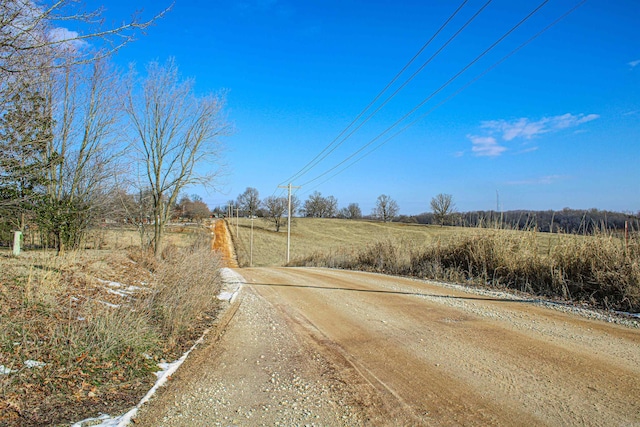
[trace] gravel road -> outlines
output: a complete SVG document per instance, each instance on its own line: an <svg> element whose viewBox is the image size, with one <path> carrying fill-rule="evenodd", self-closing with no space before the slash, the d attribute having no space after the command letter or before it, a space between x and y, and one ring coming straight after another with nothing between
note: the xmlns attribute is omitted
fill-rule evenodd
<svg viewBox="0 0 640 427"><path fill-rule="evenodd" d="M533 425L640 425L640 329L614 324L544 307L535 302L506 295L468 293L456 288L415 280L367 273L305 268L258 268L237 270L246 279L239 308L220 340L200 347L174 377L170 383L139 415L136 426L264 426Z"/></svg>

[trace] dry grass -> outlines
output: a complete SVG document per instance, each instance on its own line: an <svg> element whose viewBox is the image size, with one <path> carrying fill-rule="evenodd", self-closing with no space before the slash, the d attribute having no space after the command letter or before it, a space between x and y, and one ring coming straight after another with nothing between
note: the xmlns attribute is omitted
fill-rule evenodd
<svg viewBox="0 0 640 427"><path fill-rule="evenodd" d="M292 226L291 237L291 259L304 258L318 252L323 253L340 251L345 252L357 251L367 245L378 241L391 240L403 245L422 245L439 239L445 241L453 237L459 232L474 234L478 230L473 228L457 229L445 227L395 223L383 223L371 221L307 218L295 218ZM286 261L286 243L287 237L286 224L277 234L271 225L257 218L254 222L253 266L267 266L284 265ZM251 219L240 218L238 228L235 219L229 220L229 228L233 236L240 265L249 266L250 251Z"/></svg>
<svg viewBox="0 0 640 427"><path fill-rule="evenodd" d="M141 244L141 238L140 233L137 228L124 226L120 227L104 227L89 229L86 235L84 249L116 250L134 248L139 248ZM202 228L194 225L183 225L177 224L167 226L165 237L165 245L170 246L185 247L189 246Z"/></svg>
<svg viewBox="0 0 640 427"><path fill-rule="evenodd" d="M304 259L317 253L323 255L329 253L339 256L349 256L372 244L389 241L400 247L413 249L425 247L438 242L444 244L461 236L473 236L483 232L483 229L397 223L383 223L375 221L309 218L294 218L291 235L291 260ZM267 223L259 219L254 220L253 266L274 266L286 264L286 242L287 238L286 225L278 233ZM229 221L229 228L233 237L239 261L241 266L249 266L250 257L251 219L240 218L237 228L235 218ZM536 233L535 244L540 253L545 253L560 240L567 237L562 235L543 233ZM501 230L502 233L518 235L518 231Z"/></svg>
<svg viewBox="0 0 640 427"><path fill-rule="evenodd" d="M50 425L74 421L103 412L115 413L129 407L137 401L155 379L151 372L159 359L173 360L197 337L214 315L220 283L217 276L219 258L210 252L208 236L195 233L174 233L174 241L181 242L183 247L169 246L159 261L137 247L126 250L87 250L56 256L54 252L26 251L16 258L0 253L0 349L0 365L13 373L0 375L0 425ZM30 360L46 363L43 367L30 368L24 364ZM126 232L109 244L116 249Z"/></svg>
<svg viewBox="0 0 640 427"><path fill-rule="evenodd" d="M292 265L308 265L365 270L443 280L475 285L515 289L537 295L587 303L602 308L638 312L640 308L640 240L637 234L632 235L628 245L618 236L604 232L589 236L568 235L509 230L429 226L330 219L314 219L298 218L292 232ZM265 224L255 221L254 226L253 265L283 265L286 248L286 232L275 233L265 228ZM249 241L249 220L240 219L239 234L236 247L241 265L248 265ZM235 219L230 228L236 234Z"/></svg>

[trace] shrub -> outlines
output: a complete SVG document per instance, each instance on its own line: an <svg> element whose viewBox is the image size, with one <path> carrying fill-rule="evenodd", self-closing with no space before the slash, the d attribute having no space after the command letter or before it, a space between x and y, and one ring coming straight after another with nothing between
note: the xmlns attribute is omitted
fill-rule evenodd
<svg viewBox="0 0 640 427"><path fill-rule="evenodd" d="M220 261L219 255L211 250L209 238L206 234L202 234L187 248L179 249L174 246L169 246L163 251L162 260L157 267L155 292L150 296L149 306L162 334L167 340L167 345L171 347L184 338L191 327L203 314L215 311L218 303L217 296L220 290L221 280L219 275Z"/></svg>

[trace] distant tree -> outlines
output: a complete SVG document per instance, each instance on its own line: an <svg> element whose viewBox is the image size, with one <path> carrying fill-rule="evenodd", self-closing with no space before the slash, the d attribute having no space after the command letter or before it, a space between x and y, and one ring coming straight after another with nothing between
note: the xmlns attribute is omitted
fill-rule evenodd
<svg viewBox="0 0 640 427"><path fill-rule="evenodd" d="M329 196L325 198L325 217L329 218L334 217L337 215L337 209L338 203L337 199L333 196Z"/></svg>
<svg viewBox="0 0 640 427"><path fill-rule="evenodd" d="M298 213L301 208L301 202L299 198L294 194L292 194L291 197L291 209L292 217L293 217Z"/></svg>
<svg viewBox="0 0 640 427"><path fill-rule="evenodd" d="M263 200L262 204L264 219L275 226L275 231L279 233L280 228L283 224L287 214L288 208L288 197L283 197L269 196Z"/></svg>
<svg viewBox="0 0 640 427"><path fill-rule="evenodd" d="M418 223L418 219L416 216L412 215L409 216L405 215L401 215L396 218L396 221L401 223L416 224Z"/></svg>
<svg viewBox="0 0 640 427"><path fill-rule="evenodd" d="M239 208L241 212L250 217L255 216L260 205L259 193L257 189L252 187L247 187L245 191L237 197L236 203Z"/></svg>
<svg viewBox="0 0 640 427"><path fill-rule="evenodd" d="M372 215L376 218L385 222L391 221L398 215L399 209L397 202L387 195L383 194L377 198L376 205L373 211Z"/></svg>
<svg viewBox="0 0 640 427"><path fill-rule="evenodd" d="M211 212L207 205L201 200L192 201L188 214L190 218L200 224L204 218L210 218Z"/></svg>
<svg viewBox="0 0 640 427"><path fill-rule="evenodd" d="M304 213L306 217L325 218L335 217L337 214L337 200L334 196L323 197L319 191L314 191L304 203Z"/></svg>
<svg viewBox="0 0 640 427"><path fill-rule="evenodd" d="M362 213L358 203L351 203L346 207L342 208L338 213L338 217L346 219L362 219Z"/></svg>
<svg viewBox="0 0 640 427"><path fill-rule="evenodd" d="M452 195L441 193L432 198L430 205L436 220L441 226L449 222L455 212L455 206Z"/></svg>
<svg viewBox="0 0 640 427"><path fill-rule="evenodd" d="M178 216L200 223L204 218L208 218L211 214L211 212L200 196L196 195L192 195L191 197L187 196L183 196L177 204L176 209Z"/></svg>

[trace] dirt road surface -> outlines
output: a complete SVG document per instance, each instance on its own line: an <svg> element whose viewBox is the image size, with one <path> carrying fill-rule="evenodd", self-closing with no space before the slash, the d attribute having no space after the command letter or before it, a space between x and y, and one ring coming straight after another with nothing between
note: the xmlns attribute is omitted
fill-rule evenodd
<svg viewBox="0 0 640 427"><path fill-rule="evenodd" d="M598 321L541 306L527 300L464 292L459 289L421 281L367 273L305 268L258 268L237 270L246 279L239 308L219 342L202 348L178 373L171 384L147 407L142 410L137 426L240 426L281 425L285 426L516 425L569 425L620 426L640 425L640 329Z"/></svg>

